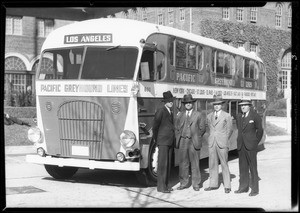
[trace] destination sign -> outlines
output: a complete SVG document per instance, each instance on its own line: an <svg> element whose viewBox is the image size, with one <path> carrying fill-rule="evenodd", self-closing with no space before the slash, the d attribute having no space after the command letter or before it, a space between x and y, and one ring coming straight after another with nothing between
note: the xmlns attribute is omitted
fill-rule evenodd
<svg viewBox="0 0 300 213"><path fill-rule="evenodd" d="M99 33L95 34L82 34L66 35L64 38L64 44L71 44L88 43L112 43L112 34L106 33L102 33L98 34Z"/></svg>

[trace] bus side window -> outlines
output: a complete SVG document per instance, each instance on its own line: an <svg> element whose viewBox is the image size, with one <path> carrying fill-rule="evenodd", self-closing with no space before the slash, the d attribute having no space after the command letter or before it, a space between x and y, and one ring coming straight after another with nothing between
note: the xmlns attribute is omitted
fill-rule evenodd
<svg viewBox="0 0 300 213"><path fill-rule="evenodd" d="M237 101L231 101L230 103L231 111L231 115L233 118L234 119L238 118L237 117Z"/></svg>
<svg viewBox="0 0 300 213"><path fill-rule="evenodd" d="M162 52L158 51L157 50L155 59L156 63L155 62L156 66L155 80L159 80L164 78L165 76L165 71L166 67L164 63L165 63L165 56Z"/></svg>
<svg viewBox="0 0 300 213"><path fill-rule="evenodd" d="M227 100L222 106L222 110L223 110L228 113L229 113L229 103Z"/></svg>
<svg viewBox="0 0 300 213"><path fill-rule="evenodd" d="M139 71L139 80L148 80L152 81L155 80L154 73L154 55L153 51L145 50L143 53L141 60Z"/></svg>

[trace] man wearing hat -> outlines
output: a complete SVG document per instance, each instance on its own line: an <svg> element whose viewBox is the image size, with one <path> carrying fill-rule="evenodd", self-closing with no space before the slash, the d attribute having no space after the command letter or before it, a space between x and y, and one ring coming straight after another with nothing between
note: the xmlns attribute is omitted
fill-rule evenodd
<svg viewBox="0 0 300 213"><path fill-rule="evenodd" d="M177 116L175 127L176 144L175 147L179 149L179 174L180 186L176 189L180 190L188 188L189 180L189 166L191 162L191 166L192 186L195 191L200 191L201 178L199 162L200 158L200 150L202 146L202 137L205 132L205 118L201 114L201 113L193 109L193 105L195 101L190 93L186 95L184 95L182 102L185 106L185 110L179 113Z"/></svg>
<svg viewBox="0 0 300 213"><path fill-rule="evenodd" d="M249 189L249 184L251 187L251 191L249 196L256 196L259 192L258 178L257 163L257 155L258 145L263 136L263 132L262 123L261 117L251 108L251 100L242 100L239 104L241 107L242 114L237 115L237 127L238 131L237 146L239 158L239 174L240 172L239 186L238 190L235 191L235 193L246 193ZM251 184L250 185L249 169L251 176Z"/></svg>
<svg viewBox="0 0 300 213"><path fill-rule="evenodd" d="M209 177L210 175L209 187L204 189L205 191L209 191L218 189L219 163L219 159L222 167L223 182L225 190L225 193L229 193L231 190L231 186L230 173L228 165L229 140L232 133L232 119L230 114L222 110L222 104L226 101L223 101L221 96L214 96L214 100L212 103L214 107L214 111L207 116L207 123L209 130L208 142L209 152Z"/></svg>
<svg viewBox="0 0 300 213"><path fill-rule="evenodd" d="M170 193L172 190L172 188L168 187L168 182L170 171L171 164L171 160L174 144L175 135L174 133L173 114L171 110L173 106L173 102L174 98L171 92L168 91L163 93L163 98L164 106L156 111L154 119L153 128L153 137L157 144L159 149L158 154L158 158L157 181L157 191L164 193Z"/></svg>

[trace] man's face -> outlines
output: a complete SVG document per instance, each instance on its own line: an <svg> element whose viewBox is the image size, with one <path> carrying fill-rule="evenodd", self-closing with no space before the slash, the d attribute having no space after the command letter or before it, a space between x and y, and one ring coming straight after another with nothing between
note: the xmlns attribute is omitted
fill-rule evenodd
<svg viewBox="0 0 300 213"><path fill-rule="evenodd" d="M220 104L214 104L214 110L218 112L219 111L221 110L222 106L221 102Z"/></svg>
<svg viewBox="0 0 300 213"><path fill-rule="evenodd" d="M242 113L246 113L250 110L250 106L248 105L241 105L241 109Z"/></svg>
<svg viewBox="0 0 300 213"><path fill-rule="evenodd" d="M165 104L168 108L172 108L173 106L173 102L168 102Z"/></svg>
<svg viewBox="0 0 300 213"><path fill-rule="evenodd" d="M192 109L193 107L193 103L192 102L188 102L184 104L186 110L188 111Z"/></svg>

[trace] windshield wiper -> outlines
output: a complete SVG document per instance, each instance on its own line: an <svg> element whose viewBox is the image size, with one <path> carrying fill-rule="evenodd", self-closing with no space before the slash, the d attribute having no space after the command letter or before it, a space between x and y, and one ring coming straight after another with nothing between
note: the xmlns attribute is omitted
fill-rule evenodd
<svg viewBox="0 0 300 213"><path fill-rule="evenodd" d="M106 49L106 51L109 51L117 48L121 45L116 45L118 46L111 47Z"/></svg>

